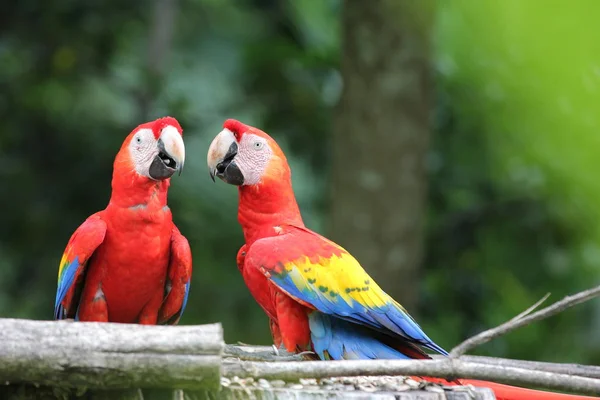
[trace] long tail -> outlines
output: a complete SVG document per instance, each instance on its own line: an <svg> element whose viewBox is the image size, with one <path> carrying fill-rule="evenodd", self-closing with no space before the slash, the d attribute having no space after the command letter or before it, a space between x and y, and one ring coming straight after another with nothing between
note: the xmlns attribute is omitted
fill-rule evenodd
<svg viewBox="0 0 600 400"><path fill-rule="evenodd" d="M583 400L598 399L598 397L583 396L551 392L529 389L518 387L486 381L467 379L460 379L454 382L449 382L441 378L423 377L412 377L417 380L424 380L430 382L437 383L450 386L455 385L470 385L487 388L493 390L497 400Z"/></svg>
<svg viewBox="0 0 600 400"><path fill-rule="evenodd" d="M313 349L321 359L429 359L430 357L417 346L407 341L383 335L363 327L320 313L314 312L309 316ZM592 397L534 390L486 381L466 379L460 379L450 382L442 378L422 377L413 377L414 379L447 385L469 385L488 388L494 391L497 400L584 400L597 399L597 397ZM440 353L447 354L443 349L436 345Z"/></svg>

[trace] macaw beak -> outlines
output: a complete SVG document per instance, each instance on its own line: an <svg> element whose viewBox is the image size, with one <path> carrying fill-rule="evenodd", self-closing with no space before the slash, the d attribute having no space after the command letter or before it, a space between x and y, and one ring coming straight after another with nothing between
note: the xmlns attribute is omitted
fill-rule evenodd
<svg viewBox="0 0 600 400"><path fill-rule="evenodd" d="M183 168L185 159L185 146L181 135L175 127L171 126L167 126L162 131L157 143L158 152L149 168L149 174L152 179L161 180L169 178L178 170L180 174Z"/></svg>
<svg viewBox="0 0 600 400"><path fill-rule="evenodd" d="M207 162L211 179L215 180L215 176L227 183L239 186L244 184L244 176L236 163L235 158L238 153L238 145L234 135L230 130L224 129L214 138L209 148L207 156Z"/></svg>

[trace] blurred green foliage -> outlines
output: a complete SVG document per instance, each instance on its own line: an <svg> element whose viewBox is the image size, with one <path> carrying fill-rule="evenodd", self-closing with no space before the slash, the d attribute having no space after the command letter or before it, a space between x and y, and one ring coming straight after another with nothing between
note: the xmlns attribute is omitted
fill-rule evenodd
<svg viewBox="0 0 600 400"><path fill-rule="evenodd" d="M188 160L182 177L174 177L169 196L176 223L192 244L194 263L193 285L183 324L222 321L228 342L269 343L267 319L248 294L235 265L235 255L243 240L236 218L237 197L235 188L210 181L205 165L205 151L225 118L235 117L272 133L290 156L295 188L307 224L321 233L330 205L327 191L330 143L331 115L342 85L339 69L339 1L280 2L271 0L182 0L174 3L173 35L161 73L148 55L149 39L162 20L154 18L154 2L54 0L42 6L31 0L6 4L0 18L0 177L3 187L0 238L0 316L47 319L52 316L58 261L70 235L88 215L106 206L109 197L112 160L124 137L139 123L167 114L177 117L184 128ZM599 282L600 188L594 177L600 165L598 136L600 68L600 42L596 41L598 4L592 0L570 4L513 1L463 1L439 2L435 29L436 43L437 91L433 143L429 160L431 183L426 261L423 270L420 322L438 343L448 349L468 336L509 319L550 291L554 300ZM597 300L489 343L479 351L484 354L554 361L600 364L600 309Z"/></svg>
<svg viewBox="0 0 600 400"><path fill-rule="evenodd" d="M461 1L440 4L436 29L439 95L436 142L432 154L432 213L427 267L437 272L427 272L427 290L432 298L430 316L433 330L450 330L454 336L446 346L487 327L499 324L549 292L554 302L567 294L598 283L600 274L600 257L598 220L600 188L594 177L600 166L599 128L600 44L588 33L598 31L596 18L600 4L591 1L568 5L554 0L541 9L538 2L480 2ZM599 308L596 301L497 340L482 349L482 353L553 361L582 360L596 364L600 361ZM435 320L441 293L446 308L463 310L463 316L453 314ZM449 281L461 290L446 290Z"/></svg>

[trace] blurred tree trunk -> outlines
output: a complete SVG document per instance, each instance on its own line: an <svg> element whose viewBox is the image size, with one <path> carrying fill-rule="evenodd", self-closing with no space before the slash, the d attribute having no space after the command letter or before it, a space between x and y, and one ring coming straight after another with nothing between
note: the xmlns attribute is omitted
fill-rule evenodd
<svg viewBox="0 0 600 400"><path fill-rule="evenodd" d="M352 253L385 290L414 313L417 302L418 271L422 258L427 186L426 159L429 142L429 125L432 109L431 101L432 87L430 54L434 1L392 0L346 0L343 4L341 69L344 85L342 96L335 114L333 144L331 236Z"/></svg>

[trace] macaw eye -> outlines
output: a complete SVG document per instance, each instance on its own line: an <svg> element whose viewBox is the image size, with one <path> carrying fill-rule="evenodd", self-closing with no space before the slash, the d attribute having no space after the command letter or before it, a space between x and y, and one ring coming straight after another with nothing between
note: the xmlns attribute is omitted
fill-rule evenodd
<svg viewBox="0 0 600 400"><path fill-rule="evenodd" d="M137 136L139 137L136 137L136 141L138 144L141 143L142 140L141 137Z"/></svg>
<svg viewBox="0 0 600 400"><path fill-rule="evenodd" d="M264 143L259 141L258 141L254 143L254 148L257 150L259 150L263 148Z"/></svg>

